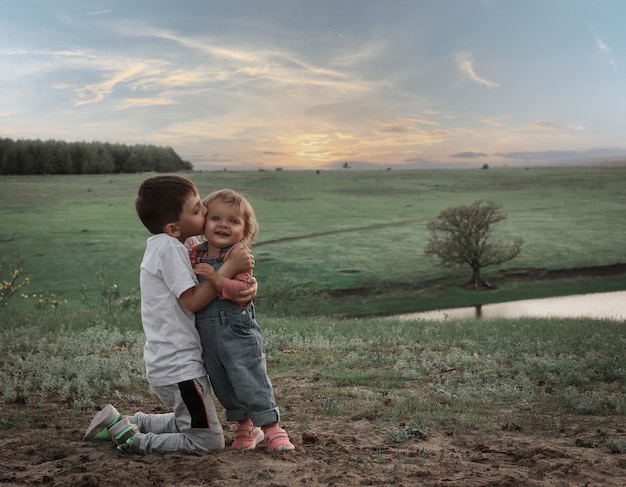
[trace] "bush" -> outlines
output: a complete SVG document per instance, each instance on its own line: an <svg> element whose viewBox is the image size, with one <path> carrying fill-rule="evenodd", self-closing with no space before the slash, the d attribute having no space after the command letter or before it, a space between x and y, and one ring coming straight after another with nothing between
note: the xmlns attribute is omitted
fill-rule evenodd
<svg viewBox="0 0 626 487"><path fill-rule="evenodd" d="M6 306L11 297L12 297L19 292L21 292L23 288L29 284L30 278L26 277L22 277L23 269L20 267L15 268L6 279L3 275L4 271L4 265L0 263L0 307Z"/></svg>

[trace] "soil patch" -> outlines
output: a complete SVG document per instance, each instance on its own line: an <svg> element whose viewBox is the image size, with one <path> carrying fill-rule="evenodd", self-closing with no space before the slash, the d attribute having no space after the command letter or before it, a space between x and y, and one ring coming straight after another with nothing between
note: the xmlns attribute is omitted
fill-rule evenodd
<svg viewBox="0 0 626 487"><path fill-rule="evenodd" d="M525 268L514 268L503 270L489 278L489 282L496 287L504 282L517 281L530 281L587 277L602 277L626 274L626 264L622 263L610 264L612 265L583 267L567 269ZM381 294L381 289L374 286L363 286L350 288L329 290L326 294L330 297L337 298L353 296L370 296ZM458 283L451 283L449 278L439 278L433 280L417 282L411 287L406 288L416 291L441 288L447 286L462 286ZM487 285L484 289L491 289Z"/></svg>
<svg viewBox="0 0 626 487"><path fill-rule="evenodd" d="M522 280L553 279L585 277L601 277L619 275L626 273L626 264L618 263L614 264L601 266L593 266L565 269L559 269L551 270L543 268L519 269L510 269L501 271L496 277L498 279L518 279Z"/></svg>
<svg viewBox="0 0 626 487"><path fill-rule="evenodd" d="M523 419L511 416L503 424L493 424L489 432L461 432L443 427L429 431L426 438L411 437L406 441L394 443L374 418L334 418L315 413L315 399L301 394L306 388L298 387L298 395L288 394L289 412L284 415L283 425L289 432L297 450L286 453L271 453L262 443L255 451L244 452L228 449L202 457L178 454L142 456L118 452L110 441L82 441L82 435L91 418L91 413L79 413L66 404L52 402L44 407L5 405L2 416L22 418L21 423L0 431L0 485L8 487L30 485L85 487L112 486L152 487L157 486L229 486L236 485L283 486L403 486L626 486L626 455L611 452L604 442L608 436L623 435L624 419L619 417L561 416L536 421L537 427L527 430ZM164 412L156 400L148 399L140 406L116 402L118 409L127 413L140 409L146 412ZM233 429L226 429L227 445L232 439ZM278 390L289 386L282 381L276 381Z"/></svg>

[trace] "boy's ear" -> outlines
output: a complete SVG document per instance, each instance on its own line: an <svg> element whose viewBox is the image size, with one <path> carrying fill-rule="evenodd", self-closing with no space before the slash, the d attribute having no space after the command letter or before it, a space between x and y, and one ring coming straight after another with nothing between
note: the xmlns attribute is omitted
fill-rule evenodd
<svg viewBox="0 0 626 487"><path fill-rule="evenodd" d="M176 223L167 223L165 227L165 233L168 235L178 239L181 236L181 232Z"/></svg>

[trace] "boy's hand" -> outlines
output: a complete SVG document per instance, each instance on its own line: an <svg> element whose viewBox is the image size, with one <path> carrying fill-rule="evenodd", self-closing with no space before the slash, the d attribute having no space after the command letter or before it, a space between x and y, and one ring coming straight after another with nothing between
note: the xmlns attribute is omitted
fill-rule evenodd
<svg viewBox="0 0 626 487"><path fill-rule="evenodd" d="M257 280L253 277L248 278L249 287L239 292L238 296L232 300L236 304L244 306L256 296L258 289L258 285Z"/></svg>
<svg viewBox="0 0 626 487"><path fill-rule="evenodd" d="M255 261L254 256L251 251L246 245L241 243L236 245L231 252L226 262L230 263L232 269L236 274L253 271Z"/></svg>

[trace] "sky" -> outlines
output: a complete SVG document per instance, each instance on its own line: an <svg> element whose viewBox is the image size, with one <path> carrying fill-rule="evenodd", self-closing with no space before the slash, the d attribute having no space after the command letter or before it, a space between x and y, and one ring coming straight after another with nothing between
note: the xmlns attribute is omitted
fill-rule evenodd
<svg viewBox="0 0 626 487"><path fill-rule="evenodd" d="M264 169L389 168L538 165L587 158L602 160L626 155L626 0L239 0L0 0L0 138L147 144L171 147L197 169Z"/></svg>

